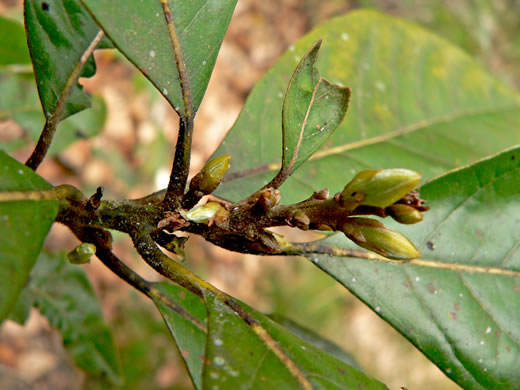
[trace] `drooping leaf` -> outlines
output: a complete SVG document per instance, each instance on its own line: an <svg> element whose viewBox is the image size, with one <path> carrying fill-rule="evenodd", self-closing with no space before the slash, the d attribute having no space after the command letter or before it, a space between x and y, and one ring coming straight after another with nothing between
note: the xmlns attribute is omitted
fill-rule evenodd
<svg viewBox="0 0 520 390"><path fill-rule="evenodd" d="M91 285L83 269L79 266L69 264L64 255L51 255L41 252L36 265L31 273L31 277L24 293L31 302L49 321L51 325L59 330L63 338L63 344L71 355L76 365L91 375L106 379L113 384L121 384L121 378L119 362L115 347L113 336L110 329L103 320L103 316L99 302Z"/></svg>
<svg viewBox="0 0 520 390"><path fill-rule="evenodd" d="M40 0L26 0L24 4L25 26L38 89L45 117L51 117L56 110L58 102L75 67L97 34L99 29L94 21L78 0L60 0L56 1ZM59 118L63 119L88 107L90 102L88 97L76 80ZM95 72L95 63L92 55L87 61L80 74L81 77L91 77Z"/></svg>
<svg viewBox="0 0 520 390"><path fill-rule="evenodd" d="M313 262L359 297L412 342L450 377L466 389L516 389L520 381L520 309L520 230L517 225L520 212L520 149L518 147L436 179L421 188L421 197L425 199L431 208L425 215L424 221L416 225L405 226L389 221L384 225L400 230L413 240L423 254L422 258L406 264L393 264L337 257L311 256ZM348 241L340 234L326 240L330 246L349 247Z"/></svg>
<svg viewBox="0 0 520 390"><path fill-rule="evenodd" d="M100 0L82 0L115 45L150 80L182 116L185 112L176 61L168 28L164 11L160 1L119 0L107 2ZM214 66L218 52L235 6L237 0L207 0L173 1L168 2L174 29L177 35L190 86L194 110L196 111L201 102Z"/></svg>
<svg viewBox="0 0 520 390"><path fill-rule="evenodd" d="M203 364L205 353L205 348L207 336L206 323L207 312L203 301L197 296L181 287L167 283L156 283L155 286L182 310L183 314L173 309L163 302L157 299L154 300L171 334L174 339L185 362L193 382L196 389L203 389L202 382L202 376Z"/></svg>
<svg viewBox="0 0 520 390"><path fill-rule="evenodd" d="M298 65L289 83L282 109L283 155L282 162L282 169L290 174L309 158L328 138L344 118L348 105L351 90L330 83L321 77L316 67L316 63L321 41L317 41Z"/></svg>
<svg viewBox="0 0 520 390"><path fill-rule="evenodd" d="M7 316L14 307L19 296L26 283L45 239L58 212L58 202L49 200L43 201L28 201L0 202L0 323ZM9 156L4 152L0 150L0 192L49 189L53 187L31 170Z"/></svg>
<svg viewBox="0 0 520 390"><path fill-rule="evenodd" d="M45 117L42 112L36 89L34 85L34 80L27 80L14 74L0 73L0 87L2 91L0 98L0 119L10 118L19 124L27 134L35 143L39 137L45 122ZM50 155L56 155L70 145L79 140L94 137L100 133L106 120L106 105L100 97L92 96L92 108L79 113L66 119L60 123L48 153ZM16 150L25 146L28 142L26 137L16 139L0 144L6 151Z"/></svg>
<svg viewBox="0 0 520 390"><path fill-rule="evenodd" d="M408 168L422 173L425 179L520 143L520 100L518 95L488 75L479 65L460 50L441 38L414 25L373 11L356 11L329 21L318 27L291 47L253 89L239 118L215 155L232 154L233 165L216 194L234 200L242 199L269 181L280 167L279 149L281 145L279 131L283 95L294 69L309 46L320 37L323 41L317 66L323 76L332 82L349 86L352 90L349 114L320 150L296 171L281 188L282 200L287 203L303 200L305 194L327 187L335 194L359 171L368 168Z"/></svg>
<svg viewBox="0 0 520 390"><path fill-rule="evenodd" d="M244 304L240 303L240 307L247 313L249 319L248 323L212 294L208 293L205 298L208 309L208 336L204 374L204 389L218 388L223 389L300 389L304 388L321 389L386 389L386 386L301 339L274 322Z"/></svg>
<svg viewBox="0 0 520 390"><path fill-rule="evenodd" d="M30 58L25 37L25 32L23 26L17 22L0 16L0 66L24 64L30 64Z"/></svg>

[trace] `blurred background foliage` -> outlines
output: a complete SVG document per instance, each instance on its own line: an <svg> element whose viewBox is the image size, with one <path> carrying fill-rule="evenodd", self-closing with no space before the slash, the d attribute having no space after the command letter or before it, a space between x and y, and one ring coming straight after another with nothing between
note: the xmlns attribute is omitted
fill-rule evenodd
<svg viewBox="0 0 520 390"><path fill-rule="evenodd" d="M520 87L520 0L301 0L267 1L240 0L222 48L207 92L197 118L192 160L192 174L197 172L215 149L236 118L250 89L292 42L323 21L357 8L372 8L413 21L442 36L478 59L489 72L513 88ZM295 258L264 258L230 253L194 237L188 245L186 266L227 292L265 312L281 314L335 342L354 357L363 370L387 384L390 388L451 389L458 388L401 336L338 284L305 261ZM93 78L80 81L93 96L93 108L71 117L61 124L51 153L38 172L53 184L69 183L78 186L88 194L103 185L106 197L138 197L166 186L178 121L175 114L151 84L118 53L104 50L96 53L97 73ZM125 389L191 389L190 381L172 340L153 304L125 285L95 261L85 267L103 305L104 313L114 332L126 380ZM86 376L75 368L61 346L60 338L38 312L34 311L24 328L9 322L0 328L0 389L104 389L112 387ZM28 157L43 125L43 117L23 42L23 31L19 24L23 19L20 0L0 0L0 27L0 146L22 162ZM154 281L159 277L133 254L130 242L123 235L115 234L115 251L137 271ZM56 226L47 240L46 248L50 250L70 250L78 243L64 227ZM1 60L3 49L19 52L20 66L5 66ZM310 239L310 236L294 235L298 239Z"/></svg>

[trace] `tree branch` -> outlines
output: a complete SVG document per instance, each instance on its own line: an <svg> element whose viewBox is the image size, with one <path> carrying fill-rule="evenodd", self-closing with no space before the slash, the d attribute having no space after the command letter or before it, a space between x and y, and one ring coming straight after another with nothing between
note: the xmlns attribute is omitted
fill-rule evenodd
<svg viewBox="0 0 520 390"><path fill-rule="evenodd" d="M80 58L79 62L74 67L68 78L64 87L57 99L54 111L49 115L46 114L46 121L43 129L36 146L28 160L26 161L25 165L34 170L36 170L45 157L51 144L58 125L60 121L63 110L74 85L77 81L82 70L89 57L104 36L104 32L100 29L99 31Z"/></svg>

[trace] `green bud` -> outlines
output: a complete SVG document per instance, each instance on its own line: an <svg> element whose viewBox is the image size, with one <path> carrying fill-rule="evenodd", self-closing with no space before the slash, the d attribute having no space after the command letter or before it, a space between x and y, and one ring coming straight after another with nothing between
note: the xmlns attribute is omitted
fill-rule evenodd
<svg viewBox="0 0 520 390"><path fill-rule="evenodd" d="M201 191L205 194L210 194L217 188L226 172L230 166L229 162L230 162L231 155L224 155L215 158L206 163L202 170L190 181L190 188Z"/></svg>
<svg viewBox="0 0 520 390"><path fill-rule="evenodd" d="M424 217L422 213L413 207L408 205L402 204L394 204L386 208L386 212L395 220L400 223L405 224L414 224L422 221Z"/></svg>
<svg viewBox="0 0 520 390"><path fill-rule="evenodd" d="M181 212L182 216L186 219L193 222L200 223L209 224L211 220L218 218L223 218L228 217L229 213L220 203L216 202L209 202L203 205L196 206L187 212Z"/></svg>
<svg viewBox="0 0 520 390"><path fill-rule="evenodd" d="M347 223L343 225L342 230L348 238L355 242L359 246L377 253L385 257L396 260L407 260L416 258L420 256L419 252L412 242L399 232L386 228L383 224L376 220L369 218L363 218L353 217L348 219Z"/></svg>
<svg viewBox="0 0 520 390"><path fill-rule="evenodd" d="M346 185L340 197L340 203L343 207L359 200L360 194L364 196L360 204L384 208L391 205L403 197L417 186L421 177L420 173L405 169L381 169L379 170L366 170L357 174L351 182Z"/></svg>
<svg viewBox="0 0 520 390"><path fill-rule="evenodd" d="M82 243L75 248L66 255L68 261L72 264L83 264L90 263L90 257L96 253L96 248L94 244L88 243Z"/></svg>

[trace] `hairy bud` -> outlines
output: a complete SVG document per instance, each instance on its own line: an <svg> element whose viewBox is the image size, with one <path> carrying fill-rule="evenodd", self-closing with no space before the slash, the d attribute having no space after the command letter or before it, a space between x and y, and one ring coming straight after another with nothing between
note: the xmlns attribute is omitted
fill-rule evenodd
<svg viewBox="0 0 520 390"><path fill-rule="evenodd" d="M89 243L82 243L76 247L66 255L68 261L72 264L83 264L90 263L90 257L96 253L96 245Z"/></svg>
<svg viewBox="0 0 520 390"><path fill-rule="evenodd" d="M346 219L349 221L342 226L342 230L348 238L355 242L359 246L377 253L385 257L396 260L406 260L416 258L420 256L419 252L412 242L399 232L386 228L383 224L376 220L369 218L363 218L353 217Z"/></svg>
<svg viewBox="0 0 520 390"><path fill-rule="evenodd" d="M403 204L394 204L386 208L386 212L395 220L400 223L405 224L414 224L422 221L424 217L422 213L413 207Z"/></svg>
<svg viewBox="0 0 520 390"><path fill-rule="evenodd" d="M224 155L215 158L206 163L202 170L190 181L190 189L200 191L204 194L210 194L217 188L226 172L230 166L229 162L230 162L231 155Z"/></svg>
<svg viewBox="0 0 520 390"><path fill-rule="evenodd" d="M420 173L405 169L382 169L378 170L366 170L357 174L351 182L346 185L340 197L340 205L348 207L349 204L359 202L359 198L363 198L359 204L384 208L391 205L403 197L410 191L414 189L419 182L421 177Z"/></svg>

